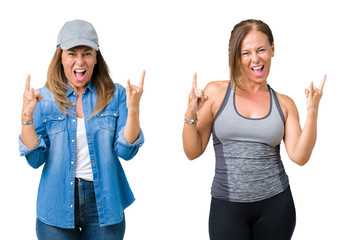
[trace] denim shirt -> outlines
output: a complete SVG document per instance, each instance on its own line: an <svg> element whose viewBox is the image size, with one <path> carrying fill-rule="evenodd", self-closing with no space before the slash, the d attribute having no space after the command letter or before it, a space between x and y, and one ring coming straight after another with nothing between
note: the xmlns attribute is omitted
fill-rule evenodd
<svg viewBox="0 0 345 240"><path fill-rule="evenodd" d="M74 189L76 157L77 119L74 108L73 114L62 114L52 93L46 88L38 89L44 98L37 105L34 113L33 120L39 143L35 149L29 149L24 145L19 136L19 150L21 156L25 156L29 165L33 168L37 168L44 164L37 197L37 216L39 220L47 224L63 228L74 228ZM108 105L98 114L89 118L97 102L97 95L94 87L90 82L82 96L82 104L85 121L86 134L94 182L94 186L100 226L106 226L121 222L123 218L123 211L135 200L118 157L127 160L133 158L144 141L142 130L136 141L132 144L127 143L124 137L124 127L126 123L128 110L126 104L126 97L125 90L120 84L115 84L114 96ZM77 99L77 93L69 87L65 94L75 107Z"/></svg>

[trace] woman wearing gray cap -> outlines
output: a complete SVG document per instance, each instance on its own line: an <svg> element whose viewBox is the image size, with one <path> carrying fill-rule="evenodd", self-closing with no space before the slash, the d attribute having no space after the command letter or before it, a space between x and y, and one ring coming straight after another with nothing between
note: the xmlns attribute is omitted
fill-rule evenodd
<svg viewBox="0 0 345 240"><path fill-rule="evenodd" d="M139 122L139 105L143 89L145 70L142 75L139 86L131 85L128 79L126 90L120 84L114 84L109 74L108 67L101 54L98 44L98 39L95 29L90 23L80 20L74 20L64 24L58 35L57 48L49 67L45 87L38 90L30 89L30 76L27 77L23 99L22 122L22 130L20 138L20 154L25 157L30 166L37 168L44 164L39 187L37 203L37 233L38 239L49 239L53 237L57 239L123 239L125 228L124 210L135 200L130 188L118 157L128 160L135 156L144 139Z"/></svg>
<svg viewBox="0 0 345 240"><path fill-rule="evenodd" d="M306 90L308 116L302 132L297 110L294 102L286 95L276 93L267 83L272 58L274 54L274 45L272 32L268 25L261 21L249 19L239 23L232 29L229 45L229 51L230 81L215 81L208 84L204 90L197 89L197 80L195 74L190 94L183 132L183 140L184 150L188 158L192 160L200 156L205 150L212 132L216 163L215 174L211 190L212 199L209 220L209 229L210 239L215 240L235 239L240 240L258 239L269 240L290 240L295 226L295 208L289 185L289 181L280 156L280 144L283 139L288 154L292 161L300 165L306 164L310 158L316 139L318 109L326 77L325 75L319 89L311 84Z"/></svg>

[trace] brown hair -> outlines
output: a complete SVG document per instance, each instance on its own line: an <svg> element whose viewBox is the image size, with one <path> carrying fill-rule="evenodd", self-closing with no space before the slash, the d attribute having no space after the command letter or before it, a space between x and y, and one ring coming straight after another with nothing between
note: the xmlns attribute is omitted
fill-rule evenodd
<svg viewBox="0 0 345 240"><path fill-rule="evenodd" d="M228 52L229 52L229 57L230 79L230 83L232 87L237 87L241 88L241 74L242 76L241 67L241 45L243 40L248 33L252 30L260 31L266 35L271 46L274 42L273 35L270 28L267 24L260 20L248 19L241 22L235 25L231 33Z"/></svg>
<svg viewBox="0 0 345 240"><path fill-rule="evenodd" d="M72 114L71 110L72 106L71 102L67 99L66 92L68 88L67 83L67 79L64 73L63 69L61 56L62 50L60 46L58 46L52 59L48 69L47 80L45 87L47 87L54 96L56 100L61 111L66 114ZM112 99L115 86L111 78L109 73L109 69L99 49L97 52L97 63L94 68L92 78L91 80L96 90L98 98L96 105L90 117L91 117L103 110L110 101Z"/></svg>

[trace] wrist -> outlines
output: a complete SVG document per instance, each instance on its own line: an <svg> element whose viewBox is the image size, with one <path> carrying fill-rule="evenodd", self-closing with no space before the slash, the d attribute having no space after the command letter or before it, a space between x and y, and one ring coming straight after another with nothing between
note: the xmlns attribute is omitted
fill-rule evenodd
<svg viewBox="0 0 345 240"><path fill-rule="evenodd" d="M139 115L139 108L131 107L129 108L128 109L128 115Z"/></svg>
<svg viewBox="0 0 345 240"><path fill-rule="evenodd" d="M33 118L31 117L22 115L21 120L23 122L29 122L33 121Z"/></svg>
<svg viewBox="0 0 345 240"><path fill-rule="evenodd" d="M32 119L28 121L22 120L21 121L22 125L33 125L33 119Z"/></svg>
<svg viewBox="0 0 345 240"><path fill-rule="evenodd" d="M316 109L310 108L312 109L308 109L307 115L311 117L317 117L318 113L318 110Z"/></svg>
<svg viewBox="0 0 345 240"><path fill-rule="evenodd" d="M193 119L197 118L197 112L195 113L190 112L192 111L187 110L185 113L185 118L189 119Z"/></svg>
<svg viewBox="0 0 345 240"><path fill-rule="evenodd" d="M194 118L188 118L185 114L184 121L184 122L188 124L188 125L192 125L195 124L195 126L197 121L198 121L197 117L197 113Z"/></svg>

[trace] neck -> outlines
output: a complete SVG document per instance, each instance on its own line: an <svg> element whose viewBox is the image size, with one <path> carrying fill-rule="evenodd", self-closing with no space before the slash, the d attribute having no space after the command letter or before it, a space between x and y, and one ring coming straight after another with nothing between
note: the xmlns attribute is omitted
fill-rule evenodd
<svg viewBox="0 0 345 240"><path fill-rule="evenodd" d="M245 95L249 95L258 93L267 92L268 90L268 86L266 82L265 82L261 84L257 84L253 83L254 84L249 83L241 84L241 86L235 86L235 90L236 94Z"/></svg>

